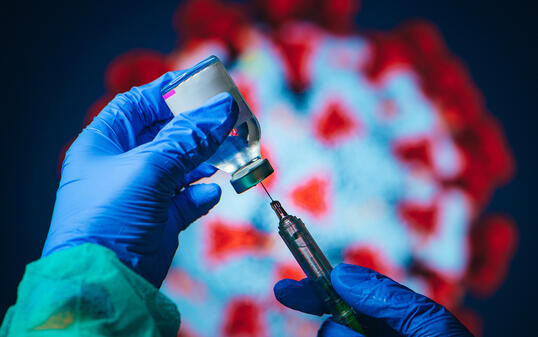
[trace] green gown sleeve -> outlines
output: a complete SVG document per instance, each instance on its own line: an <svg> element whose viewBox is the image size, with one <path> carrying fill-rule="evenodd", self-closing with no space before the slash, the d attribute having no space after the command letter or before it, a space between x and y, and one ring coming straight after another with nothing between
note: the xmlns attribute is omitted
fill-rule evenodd
<svg viewBox="0 0 538 337"><path fill-rule="evenodd" d="M16 336L176 336L181 321L176 305L152 285L121 262L113 251L95 244L84 244L56 252L44 258L29 264L18 288L17 301L7 312L0 330L0 337Z"/></svg>

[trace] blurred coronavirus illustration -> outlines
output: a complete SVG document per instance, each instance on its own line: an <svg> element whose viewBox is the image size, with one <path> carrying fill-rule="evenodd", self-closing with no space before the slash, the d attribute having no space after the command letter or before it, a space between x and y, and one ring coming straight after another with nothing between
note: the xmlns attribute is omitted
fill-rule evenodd
<svg viewBox="0 0 538 337"><path fill-rule="evenodd" d="M173 21L180 38L173 52L167 55L145 50L130 51L114 59L106 73L107 94L96 102L86 117L87 124L115 94L152 80L169 70L188 68L214 53L224 62L262 127L262 153L275 167L275 173L265 185L291 211L303 219L332 263L346 262L372 268L445 305L475 333L480 334L480 316L462 305L464 295L487 297L494 293L503 281L517 242L516 226L508 216L483 213L494 189L512 177L515 165L499 124L486 109L484 101L461 61L450 52L433 24L422 21L406 22L392 31L362 32L353 20L360 4L352 0L261 0L251 4L210 0L193 0L180 3ZM305 277L276 232L277 222L262 191L256 188L237 196L224 174L214 177L224 189L222 199L212 212L181 234L180 247L162 290L177 303L182 316L181 336L314 336L321 319L284 308L273 297L272 286L280 279Z"/></svg>

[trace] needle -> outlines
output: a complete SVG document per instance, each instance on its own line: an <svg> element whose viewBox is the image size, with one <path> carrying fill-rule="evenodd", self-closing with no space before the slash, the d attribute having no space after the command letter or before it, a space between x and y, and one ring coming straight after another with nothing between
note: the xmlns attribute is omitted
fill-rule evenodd
<svg viewBox="0 0 538 337"><path fill-rule="evenodd" d="M265 191L267 195L268 195L272 202L274 201L272 197L271 196L262 182L260 182L261 185Z"/></svg>

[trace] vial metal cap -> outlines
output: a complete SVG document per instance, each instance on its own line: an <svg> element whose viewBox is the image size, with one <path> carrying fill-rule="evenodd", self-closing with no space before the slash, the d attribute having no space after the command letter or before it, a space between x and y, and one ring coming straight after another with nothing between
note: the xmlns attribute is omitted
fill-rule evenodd
<svg viewBox="0 0 538 337"><path fill-rule="evenodd" d="M238 194L243 192L258 184L274 172L274 170L271 165L267 159L259 159L247 165L233 174L230 182L234 189Z"/></svg>

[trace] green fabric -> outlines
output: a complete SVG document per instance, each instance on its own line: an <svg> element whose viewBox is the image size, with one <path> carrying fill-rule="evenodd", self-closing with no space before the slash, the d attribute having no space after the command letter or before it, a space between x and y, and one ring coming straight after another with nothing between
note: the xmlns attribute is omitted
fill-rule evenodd
<svg viewBox="0 0 538 337"><path fill-rule="evenodd" d="M101 246L93 244L85 244L56 252L47 257L27 265L24 276L18 288L17 303L8 310L0 329L0 337L15 336L176 336L180 322L179 313L174 303L147 281L119 261L114 252Z"/></svg>

